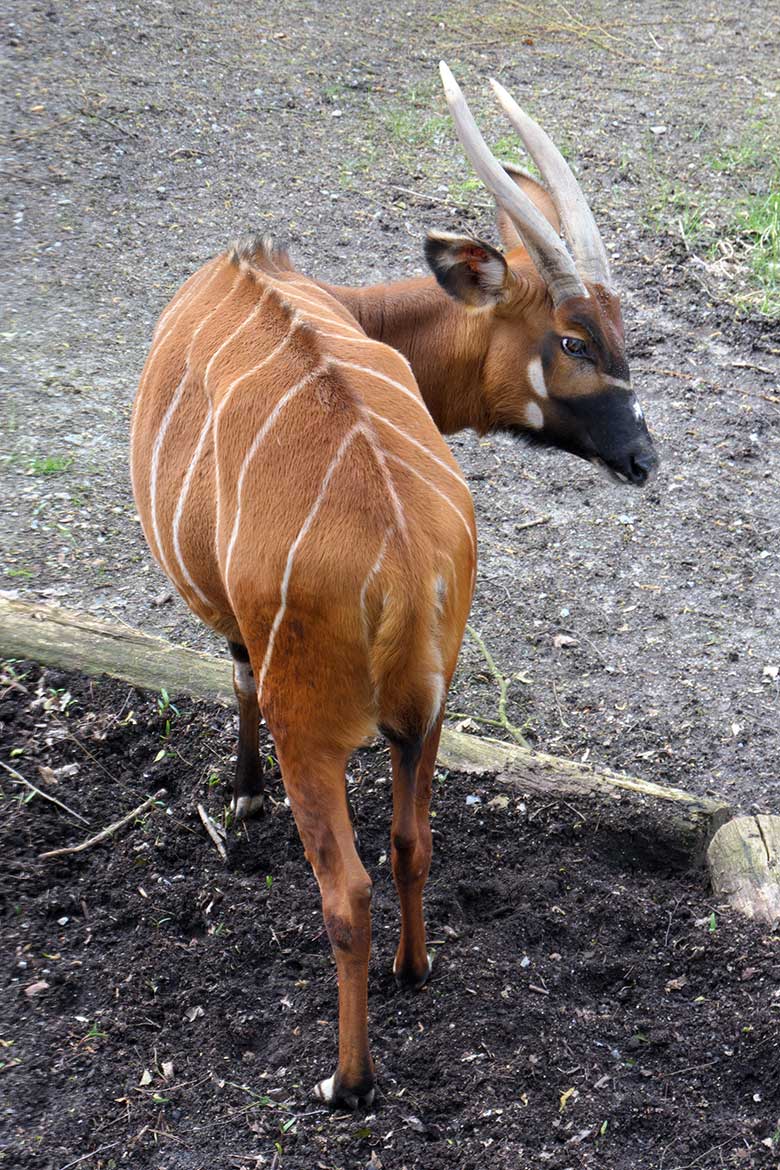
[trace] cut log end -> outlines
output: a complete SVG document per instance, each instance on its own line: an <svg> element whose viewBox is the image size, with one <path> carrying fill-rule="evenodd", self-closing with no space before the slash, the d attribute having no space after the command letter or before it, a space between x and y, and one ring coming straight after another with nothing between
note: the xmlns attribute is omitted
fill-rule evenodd
<svg viewBox="0 0 780 1170"><path fill-rule="evenodd" d="M773 926L780 924L780 815L758 815L733 818L720 828L713 838L707 851L707 860L714 892L724 897L734 909L746 916Z"/></svg>

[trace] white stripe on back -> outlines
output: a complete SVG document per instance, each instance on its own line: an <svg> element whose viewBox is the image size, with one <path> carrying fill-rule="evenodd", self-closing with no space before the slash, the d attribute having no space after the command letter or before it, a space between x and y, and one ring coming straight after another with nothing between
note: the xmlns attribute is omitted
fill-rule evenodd
<svg viewBox="0 0 780 1170"><path fill-rule="evenodd" d="M283 394L261 426L245 456L239 472L236 489L237 503L233 526L226 553L223 577L226 591L231 603L229 580L230 567L233 553L240 526L243 485L249 467L261 445L286 405L310 382L325 372L325 365L321 365L308 373Z"/></svg>
<svg viewBox="0 0 780 1170"><path fill-rule="evenodd" d="M471 527L465 515L441 489L434 483L401 458L392 452L388 452L388 457L398 463L423 482L446 502L451 509L457 514L467 532L471 546L473 551L475 551L475 545L474 538Z"/></svg>
<svg viewBox="0 0 780 1170"><path fill-rule="evenodd" d="M343 439L325 474L318 494L306 518L290 548L280 588L280 604L273 622L257 686L258 698L261 703L265 678L271 661L276 635L286 612L288 589L295 556L303 540L311 527L324 500L332 478L347 450L357 434L363 431L363 423L356 423Z"/></svg>
<svg viewBox="0 0 780 1170"><path fill-rule="evenodd" d="M347 361L334 356L332 360L335 365L341 366L379 379L399 390L412 401L431 419L430 414L423 400L412 392L408 387L378 370Z"/></svg>
<svg viewBox="0 0 780 1170"><path fill-rule="evenodd" d="M459 485L469 491L467 483L460 473L452 468L430 450L421 442L399 427L384 416L370 408L365 407L367 413L383 424L389 427L407 441L417 447L453 477Z"/></svg>

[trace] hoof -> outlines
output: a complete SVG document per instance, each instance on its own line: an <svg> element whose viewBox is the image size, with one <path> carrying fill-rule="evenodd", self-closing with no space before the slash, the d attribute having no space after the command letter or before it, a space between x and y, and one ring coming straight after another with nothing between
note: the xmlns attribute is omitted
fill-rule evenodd
<svg viewBox="0 0 780 1170"><path fill-rule="evenodd" d="M433 953L429 952L427 955L427 969L421 976L413 973L407 974L397 969L397 958L393 964L393 973L395 977L397 985L403 990L415 991L419 990L427 984L433 969Z"/></svg>
<svg viewBox="0 0 780 1170"><path fill-rule="evenodd" d="M375 1090L373 1086L367 1090L352 1092L338 1084L334 1075L316 1084L313 1091L314 1098L334 1108L339 1107L354 1111L360 1107L369 1108L374 1100Z"/></svg>
<svg viewBox="0 0 780 1170"><path fill-rule="evenodd" d="M260 815L264 810L264 794L250 796L241 796L237 798L234 796L231 801L231 810L236 820L241 821L253 816Z"/></svg>

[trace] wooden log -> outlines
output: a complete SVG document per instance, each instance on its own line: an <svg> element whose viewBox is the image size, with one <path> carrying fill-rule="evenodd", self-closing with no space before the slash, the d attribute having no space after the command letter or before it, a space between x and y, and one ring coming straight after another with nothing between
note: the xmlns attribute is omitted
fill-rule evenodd
<svg viewBox="0 0 780 1170"><path fill-rule="evenodd" d="M105 673L141 687L158 691L164 686L171 694L184 693L212 700L233 703L232 670L228 660L176 646L162 639L144 634L132 628L109 623L55 606L12 600L0 596L0 655L5 658L30 659L47 665L94 675Z"/></svg>
<svg viewBox="0 0 780 1170"><path fill-rule="evenodd" d="M437 763L450 770L477 776L497 776L497 782L523 794L548 796L551 800L583 796L631 801L654 826L646 841L640 833L624 833L626 846L634 858L646 857L681 865L699 861L714 833L732 814L728 804L604 769L598 769L498 740L478 737L444 728ZM121 627L54 607L0 598L0 656L25 659L93 675L103 673L158 692L164 686L173 698L179 693L233 704L232 671L227 654L224 659L176 646L128 627Z"/></svg>
<svg viewBox="0 0 780 1170"><path fill-rule="evenodd" d="M707 859L714 892L724 896L732 906L742 914L774 926L780 923L780 815L738 816L722 826L716 833L707 850Z"/></svg>

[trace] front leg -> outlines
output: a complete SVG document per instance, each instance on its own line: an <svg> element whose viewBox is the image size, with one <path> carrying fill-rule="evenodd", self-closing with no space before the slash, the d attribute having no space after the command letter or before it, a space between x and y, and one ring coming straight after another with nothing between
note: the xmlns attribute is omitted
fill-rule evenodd
<svg viewBox="0 0 780 1170"><path fill-rule="evenodd" d="M246 647L239 643L228 642L233 662L233 683L239 709L239 744L231 808L237 820L242 820L254 814L262 812L264 804L264 785L263 770L259 750L259 726L260 714L253 672Z"/></svg>

